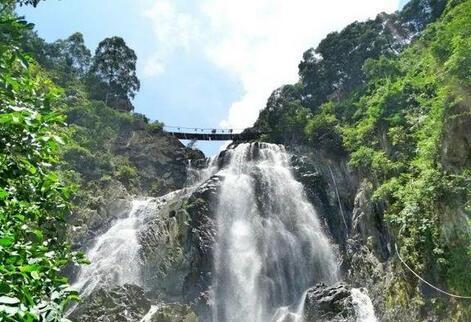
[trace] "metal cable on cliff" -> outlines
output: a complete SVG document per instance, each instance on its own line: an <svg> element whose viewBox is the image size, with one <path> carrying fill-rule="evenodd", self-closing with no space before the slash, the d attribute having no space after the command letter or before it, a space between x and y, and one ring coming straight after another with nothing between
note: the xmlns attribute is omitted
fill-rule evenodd
<svg viewBox="0 0 471 322"><path fill-rule="evenodd" d="M404 261L399 252L398 247L396 241L395 243L395 250L396 254L403 265L415 276L421 281L423 282L435 290L450 297L461 299L470 299L471 301L471 296L466 296L458 295L451 293L448 292L432 284L423 278L417 273ZM400 237L404 228L405 227L402 227L399 232L398 238L399 237Z"/></svg>

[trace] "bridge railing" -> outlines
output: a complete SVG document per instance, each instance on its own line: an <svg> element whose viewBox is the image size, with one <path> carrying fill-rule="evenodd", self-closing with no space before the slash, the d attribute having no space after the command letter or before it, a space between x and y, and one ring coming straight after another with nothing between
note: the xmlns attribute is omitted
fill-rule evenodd
<svg viewBox="0 0 471 322"><path fill-rule="evenodd" d="M244 129L234 129L224 128L226 129L218 128L193 128L187 127L173 126L169 126L165 125L163 128L164 132L176 133L201 134L234 134L234 135L242 133Z"/></svg>
<svg viewBox="0 0 471 322"><path fill-rule="evenodd" d="M256 139L263 133L254 132L250 132L244 131L240 129L229 129L193 128L173 126L165 126L164 131L168 134L179 139L186 140L192 140L199 141L197 140L216 141L247 141Z"/></svg>

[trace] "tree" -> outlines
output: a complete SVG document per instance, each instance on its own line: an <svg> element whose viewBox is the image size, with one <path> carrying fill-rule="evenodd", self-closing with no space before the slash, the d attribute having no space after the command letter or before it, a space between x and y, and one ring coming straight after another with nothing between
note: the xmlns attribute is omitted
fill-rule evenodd
<svg viewBox="0 0 471 322"><path fill-rule="evenodd" d="M31 5L35 7L36 7L41 0L18 0L16 1L20 6L27 5Z"/></svg>
<svg viewBox="0 0 471 322"><path fill-rule="evenodd" d="M35 31L28 29L23 31L21 42L21 46L22 50L32 57L42 66L51 72L50 75L58 85L65 86L67 82L86 76L90 68L91 60L91 52L85 45L83 35L78 32L73 34L66 39L62 39L58 40L53 43L48 43L43 39L39 37Z"/></svg>
<svg viewBox="0 0 471 322"><path fill-rule="evenodd" d="M4 0L0 5L0 11L9 10L9 9L13 10L16 5L22 6L29 5L36 7L41 0Z"/></svg>
<svg viewBox="0 0 471 322"><path fill-rule="evenodd" d="M91 53L84 43L83 35L77 32L73 34L66 39L62 40L58 40L51 44L45 43L41 46L34 46L37 44L42 45L38 41L38 36L34 34L30 35L31 40L36 40L32 50L34 57L48 69L54 70L54 79L59 85L63 86L69 81L73 81L86 75L90 68L91 60Z"/></svg>
<svg viewBox="0 0 471 322"><path fill-rule="evenodd" d="M59 160L59 154L65 133L64 116L59 112L57 106L61 91L50 82L32 60L21 52L19 44L23 29L32 27L22 19L8 14L0 16L0 99L0 321L12 322L17 321L61 321L63 311L68 302L76 297L76 293L68 288L67 280L59 273L74 257L64 239L58 232L64 229L64 216L67 212L70 188L61 184L61 178L54 168Z"/></svg>
<svg viewBox="0 0 471 322"><path fill-rule="evenodd" d="M58 40L53 44L58 52L57 58L58 57L64 62L62 62L65 68L65 72L70 72L79 77L84 75L88 70L90 66L91 60L91 55L90 50L86 47L84 43L84 39L82 33L76 32L64 40Z"/></svg>
<svg viewBox="0 0 471 322"><path fill-rule="evenodd" d="M134 51L127 46L124 40L120 37L107 38L100 42L95 52L95 56L91 68L91 83L95 85L101 85L100 90L95 91L95 98L101 98L108 104L118 109L130 111L133 107L130 100L135 97L136 92L140 89L140 82L136 75L136 65L137 57Z"/></svg>
<svg viewBox="0 0 471 322"><path fill-rule="evenodd" d="M445 8L448 1L446 0L412 0L406 4L401 12L399 17L399 21L403 24L403 27L408 29L412 34L416 34L420 32L431 22L436 20L443 12Z"/></svg>
<svg viewBox="0 0 471 322"><path fill-rule="evenodd" d="M390 56L398 52L402 48L402 43L396 39L393 33L394 28L387 27L391 22L391 17L382 13L374 20L369 20L365 22L354 22L341 31L328 34L326 38L321 41L315 50L311 49L304 53L303 59L299 65L299 74L304 86L305 104L313 110L328 99L338 99L343 97L351 91L360 87L365 83L365 76L362 70L363 63L369 58L376 58L381 55Z"/></svg>

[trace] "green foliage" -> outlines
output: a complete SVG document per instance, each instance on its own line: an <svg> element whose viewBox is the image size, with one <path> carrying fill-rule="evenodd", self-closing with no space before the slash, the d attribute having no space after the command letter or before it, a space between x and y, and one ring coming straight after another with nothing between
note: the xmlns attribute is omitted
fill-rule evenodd
<svg viewBox="0 0 471 322"><path fill-rule="evenodd" d="M128 47L122 38L118 37L107 38L101 42L95 52L95 56L93 58L90 51L85 45L83 35L77 32L65 39L60 39L52 43L48 43L42 39L33 31L29 29L23 31L21 45L22 49L34 58L48 73L55 83L67 89L75 89L80 88L90 98L102 101L107 105L121 111L132 111L134 108L131 101L135 96L140 87L140 82L136 75L136 66L137 58L134 51Z"/></svg>
<svg viewBox="0 0 471 322"><path fill-rule="evenodd" d="M61 321L64 307L71 300L76 299L76 293L68 288L67 279L61 276L60 271L66 264L80 257L73 254L58 232L64 229L63 219L69 208L68 199L71 193L70 188L62 184L59 174L53 170L58 161L60 146L64 144L64 116L56 109L60 92L17 47L23 29L31 27L21 19L3 14L0 18L0 38L7 41L0 41L0 239L0 321Z"/></svg>
<svg viewBox="0 0 471 322"><path fill-rule="evenodd" d="M471 239L470 234L458 234L445 230L445 226L462 224L456 222L455 214L466 212L464 205L471 192L469 173L463 168L451 173L440 161L442 139L447 114L452 115L455 108L469 101L463 87L469 86L469 45L471 25L471 1L465 1L448 11L443 20L429 27L423 37L406 50L398 59L381 59L367 61L364 67L369 79L368 88L358 101L357 118L342 124L345 145L351 152L350 164L372 179L376 184L375 198L387 201L386 217L395 229L401 246L402 255L414 269L425 274L438 271L439 283L446 281L450 290L459 294L468 294L471 290L471 272L465 268L471 261L469 250ZM463 216L470 216L469 212Z"/></svg>
<svg viewBox="0 0 471 322"><path fill-rule="evenodd" d="M91 76L90 81L93 87L102 82L101 86L105 85L105 97L93 97L98 99L102 99L118 109L128 111L133 110L133 107L129 100L133 98L140 87L140 83L136 75L136 64L137 58L134 51L128 47L122 38L118 37L107 38L100 42L95 52L91 69Z"/></svg>
<svg viewBox="0 0 471 322"><path fill-rule="evenodd" d="M41 0L16 0L15 2L21 6L26 5L31 5L35 7L38 5Z"/></svg>
<svg viewBox="0 0 471 322"><path fill-rule="evenodd" d="M157 120L149 124L149 129L154 133L160 133L162 132L164 127L164 123L161 122Z"/></svg>
<svg viewBox="0 0 471 322"><path fill-rule="evenodd" d="M10 7L12 8L16 5L22 6L26 6L30 5L35 7L42 1L40 0L3 0L1 5L6 7Z"/></svg>
<svg viewBox="0 0 471 322"><path fill-rule="evenodd" d="M341 32L331 34L321 42L316 50L311 49L305 53L300 65L300 82L293 86L286 86L276 91L268 101L266 109L261 112L256 127L269 134L265 139L285 143L292 135L293 129L301 125L292 121L305 106L310 110L303 119L304 136L297 138L297 143L311 145L325 152L346 150L349 154L349 165L374 185L374 199L385 206L385 217L400 246L402 256L412 268L430 280L457 294L469 295L471 291L471 238L470 229L471 178L468 159L458 160L447 160L445 151L466 149L453 141L454 136L467 138L461 142L469 142L469 133L447 133L447 124L466 124L455 131L466 131L467 124L471 124L471 0L449 1L435 0L415 0L406 5L403 11L390 16L380 16L374 21L352 24ZM407 48L394 42L394 36L418 37ZM394 35L382 30L380 24L394 31ZM291 126L286 137L278 131ZM416 280L410 280L408 284L415 285ZM414 34L423 31L419 37Z"/></svg>
<svg viewBox="0 0 471 322"><path fill-rule="evenodd" d="M64 151L64 159L66 162L63 166L64 169L80 172L81 184L84 185L91 180L99 180L106 177L112 177L116 176L131 188L138 175L134 167L125 159L115 154L112 148L114 143L118 138L121 133L129 131L137 127L139 122L144 121L138 116L117 111L107 106L102 102L83 99L70 106L66 112L71 134L72 143Z"/></svg>
<svg viewBox="0 0 471 322"><path fill-rule="evenodd" d="M304 135L304 128L310 113L309 109L301 105L300 101L295 99L300 95L300 87L296 85L287 85L274 91L268 100L266 109L261 112L258 120L255 126L259 128L271 140L278 143L286 143L284 144L299 142L305 140Z"/></svg>
<svg viewBox="0 0 471 322"><path fill-rule="evenodd" d="M84 77L88 71L91 63L91 54L89 49L85 46L83 36L82 34L77 32L73 34L64 40L58 40L51 44L46 44L46 54L50 64L49 69L54 68L57 74L57 79L60 80L69 80L76 78ZM66 82L62 81L61 85Z"/></svg>
<svg viewBox="0 0 471 322"><path fill-rule="evenodd" d="M339 130L339 122L336 117L336 115L332 113L333 108L333 104L330 102L321 106L318 113L309 118L304 129L305 135L310 143L315 147L319 148L323 148L329 151L337 153L342 153L343 151L341 134Z"/></svg>
<svg viewBox="0 0 471 322"><path fill-rule="evenodd" d="M320 42L316 49L312 48L305 52L299 66L299 75L304 88L303 103L308 107L314 110L324 102L333 98L339 99L344 98L354 90L358 90L365 84L367 73L386 73L394 75L397 71L393 63L388 58L393 57L404 48L406 41L398 41L398 38L410 38L424 29L426 25L438 18L445 8L446 0L413 0L408 3L401 12L389 15L383 13L378 15L376 19L363 22L354 22L339 32L333 32ZM379 64L374 64L377 70L373 70L367 65L366 75L363 69L365 62L371 59L376 59L383 56Z"/></svg>
<svg viewBox="0 0 471 322"><path fill-rule="evenodd" d="M410 0L404 7L400 15L399 19L401 23L406 25L412 32L419 32L425 28L429 23L437 19L441 15L444 10L446 6L447 2L446 0Z"/></svg>

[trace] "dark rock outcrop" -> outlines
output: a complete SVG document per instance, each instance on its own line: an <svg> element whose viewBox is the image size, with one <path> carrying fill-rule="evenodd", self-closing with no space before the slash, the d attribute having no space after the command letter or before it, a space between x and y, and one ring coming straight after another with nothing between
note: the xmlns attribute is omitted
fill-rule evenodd
<svg viewBox="0 0 471 322"><path fill-rule="evenodd" d="M94 322L98 321L107 322L137 322L141 320L151 308L151 304L144 294L144 290L140 287L135 285L125 284L126 285L116 287L109 289L101 288L96 290L80 304L70 317L75 320L83 322Z"/></svg>
<svg viewBox="0 0 471 322"><path fill-rule="evenodd" d="M348 234L351 223L351 214L353 211L353 202L358 183L356 176L347 165L346 159L342 158L333 160L323 154L311 150L304 147L295 147L289 150L293 155L291 159L294 174L296 179L303 184L307 196L315 208L317 212L337 244L343 246Z"/></svg>
<svg viewBox="0 0 471 322"><path fill-rule="evenodd" d="M305 301L304 312L305 322L342 321L355 321L355 313L352 301L350 289L344 284L339 284L327 287L325 284L318 284L307 292Z"/></svg>
<svg viewBox="0 0 471 322"><path fill-rule="evenodd" d="M176 299L188 302L192 302L209 287L212 267L212 252L216 231L213 215L220 178L215 175L195 189L179 195L167 203L164 208L159 210L155 217L148 221L143 229L139 234L139 239L141 246L141 256L143 263L143 276L145 285L150 285L149 291L156 297L161 297L169 299Z"/></svg>
<svg viewBox="0 0 471 322"><path fill-rule="evenodd" d="M139 191L141 194L158 196L183 187L187 179L187 174L188 162L192 160L204 160L204 154L200 151L187 148L175 138L164 134L156 134L148 130L143 124L143 128L123 129L114 144L113 150L117 154L128 158L131 164L138 170L139 180Z"/></svg>
<svg viewBox="0 0 471 322"><path fill-rule="evenodd" d="M357 241L366 246L381 260L386 260L389 256L391 252L390 240L391 238L383 219L383 209L379 203L373 201L372 195L373 187L367 180L363 180L358 189L354 202L354 207L352 215L352 237Z"/></svg>
<svg viewBox="0 0 471 322"><path fill-rule="evenodd" d="M154 312L150 318L150 322L199 322L201 321L192 309L188 305L174 304L165 304L158 307L158 309Z"/></svg>

